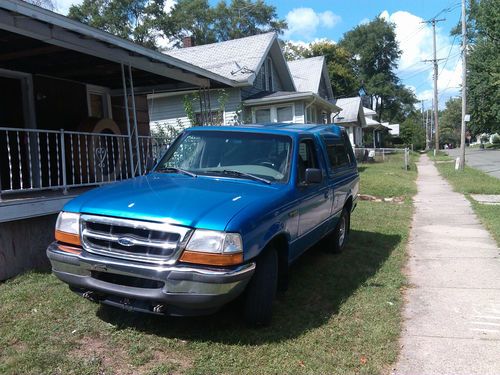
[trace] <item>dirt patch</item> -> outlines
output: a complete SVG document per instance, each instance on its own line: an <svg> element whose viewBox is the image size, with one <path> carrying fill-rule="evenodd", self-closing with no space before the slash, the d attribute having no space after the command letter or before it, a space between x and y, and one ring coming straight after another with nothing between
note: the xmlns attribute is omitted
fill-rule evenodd
<svg viewBox="0 0 500 375"><path fill-rule="evenodd" d="M365 194L359 194L358 196L359 200L364 201L383 202L400 204L404 202L405 198L404 196L388 197L381 197Z"/></svg>
<svg viewBox="0 0 500 375"><path fill-rule="evenodd" d="M156 374L177 374L192 366L191 360L183 358L176 354L161 350L155 349L148 355L148 359L144 364L137 366L132 364L133 359L127 352L125 347L113 344L101 337L85 337L77 341L77 346L70 354L74 356L83 360L83 361L96 363L99 369L98 373L103 375L107 374L120 375L132 375Z"/></svg>

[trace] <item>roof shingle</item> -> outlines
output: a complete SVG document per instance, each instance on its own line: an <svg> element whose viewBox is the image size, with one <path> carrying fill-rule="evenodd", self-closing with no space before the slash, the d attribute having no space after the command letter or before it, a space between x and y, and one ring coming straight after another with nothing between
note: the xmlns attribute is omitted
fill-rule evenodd
<svg viewBox="0 0 500 375"><path fill-rule="evenodd" d="M166 54L204 69L228 79L239 82L246 82L259 69L259 65L269 49L277 34L273 32L216 43L172 50L166 52Z"/></svg>

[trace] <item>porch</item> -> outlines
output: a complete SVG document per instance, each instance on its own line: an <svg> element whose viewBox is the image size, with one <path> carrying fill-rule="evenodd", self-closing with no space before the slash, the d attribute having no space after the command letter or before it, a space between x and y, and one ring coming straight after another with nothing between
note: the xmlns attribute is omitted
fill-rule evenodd
<svg viewBox="0 0 500 375"><path fill-rule="evenodd" d="M205 76L205 71L163 54L153 51L46 10L18 0L6 0L0 3L0 134L0 223L58 212L69 198L93 187L133 177L143 173L148 159L158 157L172 140L167 137L155 138L150 135L148 109L146 95L158 89L170 91L205 88L212 84L210 77Z"/></svg>

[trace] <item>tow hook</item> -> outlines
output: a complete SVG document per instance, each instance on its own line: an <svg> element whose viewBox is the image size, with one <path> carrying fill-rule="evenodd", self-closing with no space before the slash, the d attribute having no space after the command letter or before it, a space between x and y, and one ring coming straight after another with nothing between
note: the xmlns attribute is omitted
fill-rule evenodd
<svg viewBox="0 0 500 375"><path fill-rule="evenodd" d="M93 291L85 291L82 296L86 299L87 299L93 302L98 302L97 294Z"/></svg>
<svg viewBox="0 0 500 375"><path fill-rule="evenodd" d="M153 312L158 313L163 313L165 310L165 306L161 304L160 304L153 306Z"/></svg>

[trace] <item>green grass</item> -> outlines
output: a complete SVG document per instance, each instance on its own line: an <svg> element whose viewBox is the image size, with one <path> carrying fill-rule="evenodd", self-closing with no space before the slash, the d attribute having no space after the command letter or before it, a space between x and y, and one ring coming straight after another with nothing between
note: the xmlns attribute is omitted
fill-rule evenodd
<svg viewBox="0 0 500 375"><path fill-rule="evenodd" d="M360 202L352 217L351 241L343 254L334 256L316 248L311 249L292 267L289 290L277 298L273 322L270 327L254 330L244 327L238 304L233 304L213 316L193 318L165 318L124 312L101 307L73 294L64 284L48 273L27 273L0 285L0 374L165 374L169 373L188 374L216 373L239 374L274 373L301 374L376 374L389 371L391 365L397 358L401 325L402 290L406 283L401 270L405 262L405 251L412 211L411 203L407 201L401 204ZM371 180L380 174L386 174L384 194L390 188L394 195L411 196L415 191L413 170L402 174L399 163L385 164L378 163L365 165L361 173L362 191L373 195L379 189Z"/></svg>
<svg viewBox="0 0 500 375"><path fill-rule="evenodd" d="M440 174L449 181L455 191L459 192L465 195L472 203L474 210L479 217L484 226L489 230L500 246L500 205L486 205L478 203L470 197L470 194L500 194L500 180L476 169L465 166L464 171L456 171L454 167L454 163L438 163L436 165Z"/></svg>
<svg viewBox="0 0 500 375"><path fill-rule="evenodd" d="M388 197L401 196L410 197L416 193L416 186L414 182L416 178L417 174L415 163L418 157L418 153L410 153L410 167L408 171L404 169L403 154L390 155L386 156L385 162L369 163L364 163L359 165L359 169L361 173L361 181L360 185L362 194L367 194L382 197Z"/></svg>
<svg viewBox="0 0 500 375"><path fill-rule="evenodd" d="M428 157L432 160L435 161L445 162L443 161L449 162L453 162L453 159L448 156L448 154L442 151L440 151L436 152L436 156L434 156L434 152L435 151L431 150L427 152Z"/></svg>

